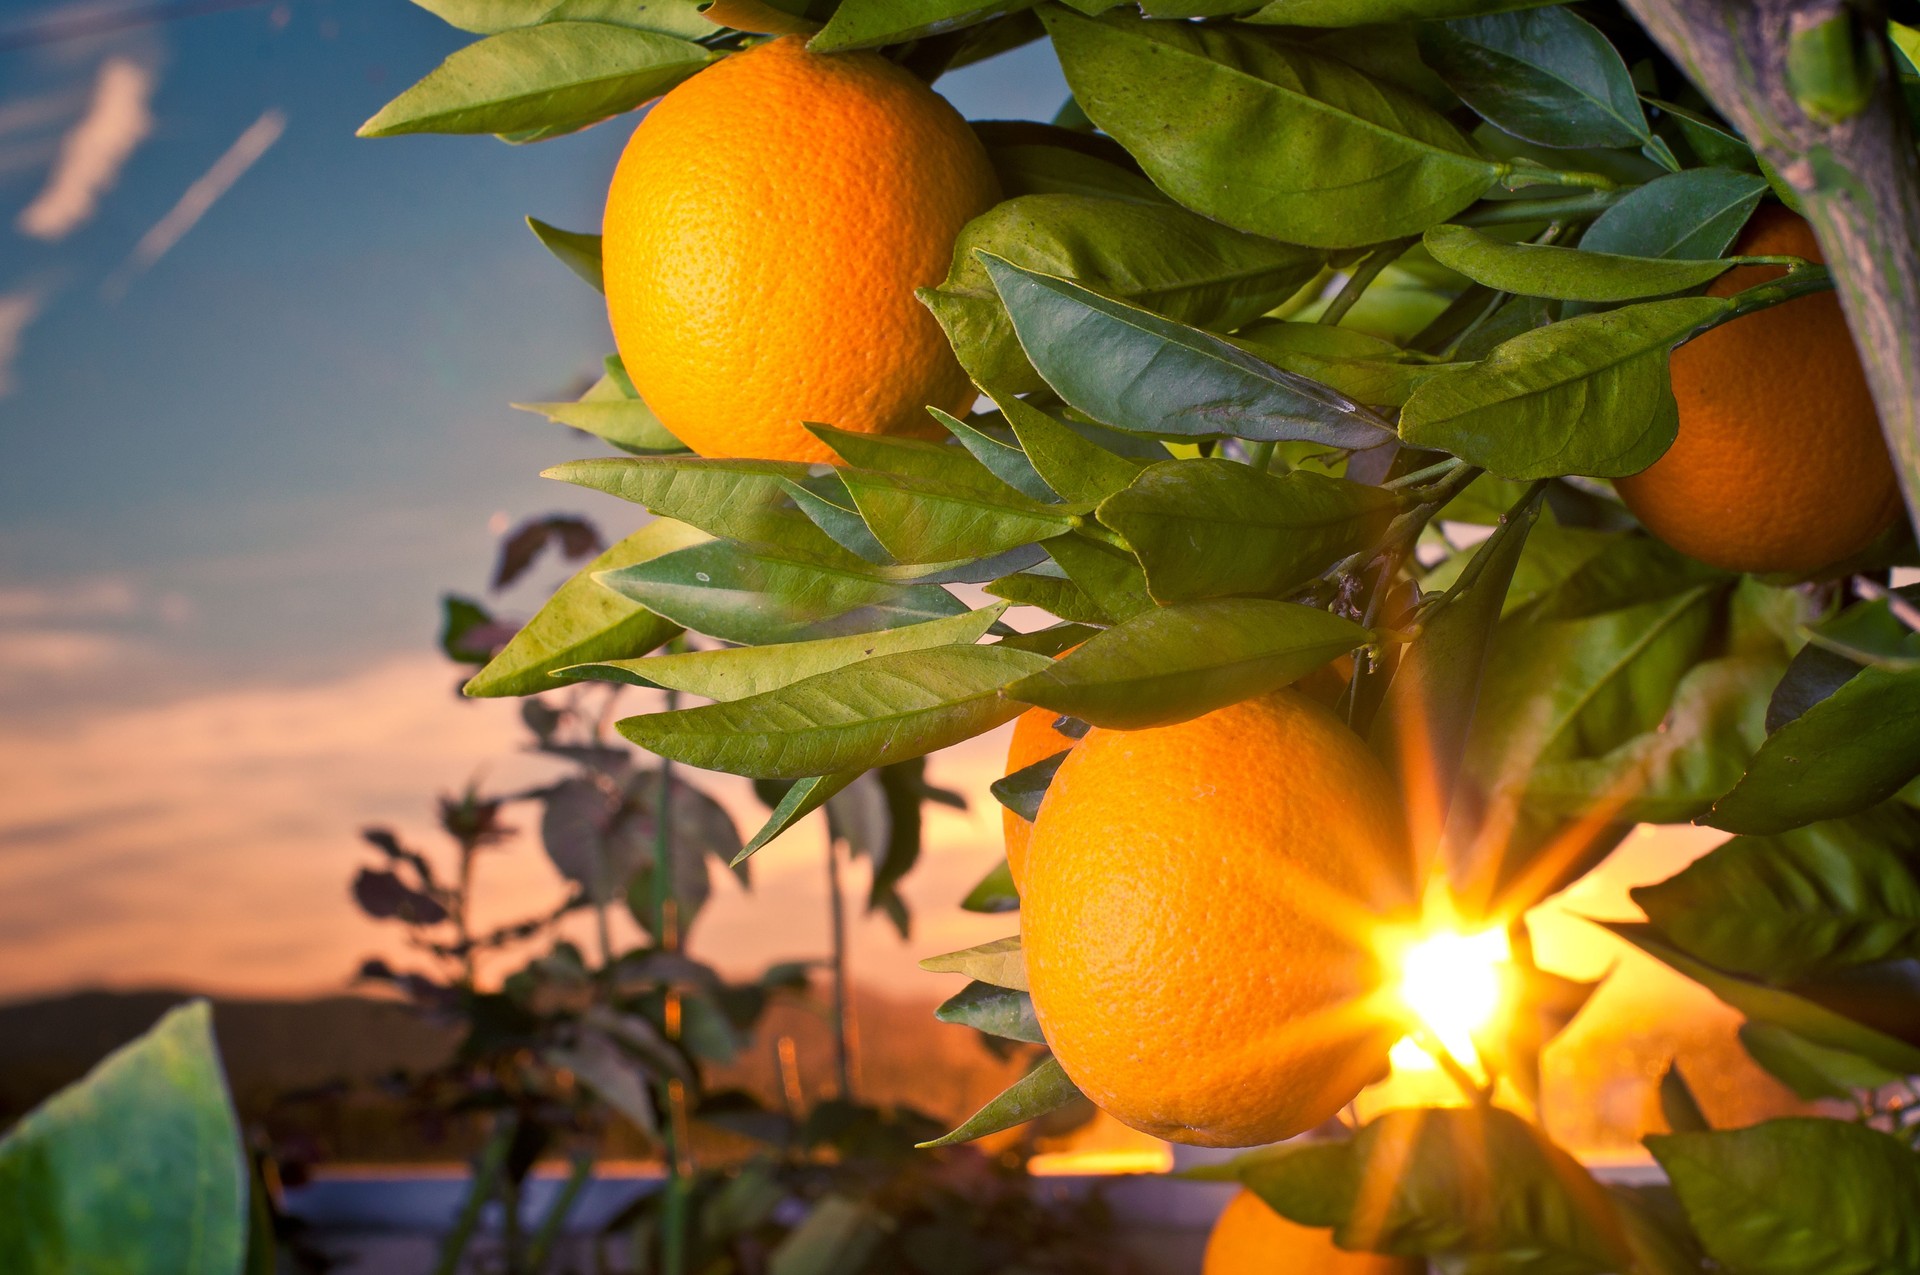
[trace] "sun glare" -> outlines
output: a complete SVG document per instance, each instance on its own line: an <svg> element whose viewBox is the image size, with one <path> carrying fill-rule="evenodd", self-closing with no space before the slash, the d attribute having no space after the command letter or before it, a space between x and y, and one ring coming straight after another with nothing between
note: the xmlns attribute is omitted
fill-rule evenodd
<svg viewBox="0 0 1920 1275"><path fill-rule="evenodd" d="M1471 934L1439 931L1413 942L1401 953L1398 997L1440 1045L1465 1067L1479 1065L1473 1035L1492 1021L1500 1006L1503 984L1502 967L1512 958L1507 934L1498 928ZM1390 1058L1402 1070L1431 1070L1436 1063L1410 1036L1396 1045Z"/></svg>

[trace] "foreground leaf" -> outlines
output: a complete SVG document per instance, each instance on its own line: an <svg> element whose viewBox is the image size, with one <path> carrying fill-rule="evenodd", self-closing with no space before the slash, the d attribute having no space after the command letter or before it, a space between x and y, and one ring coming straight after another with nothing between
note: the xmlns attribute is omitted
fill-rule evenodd
<svg viewBox="0 0 1920 1275"><path fill-rule="evenodd" d="M145 1035L110 1055L82 1079L26 1115L0 1142L0 1200L5 1200L5 1223L0 1225L0 1267L13 1275L74 1275L78 1272L127 1272L142 1275L239 1275L246 1246L248 1179L237 1123L213 1042L208 1004L198 1000L171 1011Z"/></svg>
<svg viewBox="0 0 1920 1275"><path fill-rule="evenodd" d="M637 398L600 398L566 402L514 403L516 409L540 414L555 422L596 436L627 452L639 455L686 452L686 445L672 435L643 401Z"/></svg>
<svg viewBox="0 0 1920 1275"><path fill-rule="evenodd" d="M1459 17L1529 8L1561 2L1557 0L1271 0L1246 21L1308 27L1342 27L1381 23Z"/></svg>
<svg viewBox="0 0 1920 1275"><path fill-rule="evenodd" d="M681 626L599 582L597 576L670 554L707 540L703 532L671 520L659 518L606 550L557 590L533 617L463 688L468 696L491 697L535 694L555 687L554 671L589 661L631 658L656 648L679 634Z"/></svg>
<svg viewBox="0 0 1920 1275"><path fill-rule="evenodd" d="M1159 187L1188 207L1231 226L1287 242L1319 247L1356 247L1413 235L1447 219L1483 195L1507 169L1479 155L1455 127L1421 99L1300 46L1228 28L1108 17L1093 19L1051 6L1041 12L1076 100L1102 131L1121 141Z"/></svg>
<svg viewBox="0 0 1920 1275"><path fill-rule="evenodd" d="M1385 530L1394 508L1394 497L1378 489L1301 470L1278 476L1226 460L1169 461L1147 468L1130 488L1102 502L1098 519L1122 535L1140 559L1155 599L1166 603L1243 593L1278 594L1303 584L1345 556L1371 546Z"/></svg>
<svg viewBox="0 0 1920 1275"><path fill-rule="evenodd" d="M1392 440L1391 428L1372 411L1324 386L1267 364L1224 339L1111 299L1063 279L1027 271L997 257L982 258L1006 308L1023 348L1043 377L1068 403L1103 423L1127 431L1165 437L1231 436L1254 440L1319 442L1332 447L1368 448Z"/></svg>
<svg viewBox="0 0 1920 1275"><path fill-rule="evenodd" d="M541 476L600 491L643 506L659 516L686 522L713 535L781 555L803 554L828 564L855 560L812 521L791 506L788 482L803 483L809 476L809 466L796 462L686 456L651 456L581 460L550 467Z"/></svg>
<svg viewBox="0 0 1920 1275"><path fill-rule="evenodd" d="M898 561L909 564L938 563L988 557L1071 531L1079 517L1071 511L1035 501L994 480L998 491L870 470L845 469L839 475L876 540Z"/></svg>
<svg viewBox="0 0 1920 1275"><path fill-rule="evenodd" d="M391 102L358 129L359 137L380 137L419 132L512 134L535 130L571 131L633 108L665 92L716 59L717 55L694 43L667 35L601 22L557 22L506 31L455 51L433 72Z"/></svg>
<svg viewBox="0 0 1920 1275"><path fill-rule="evenodd" d="M989 1035L1032 1043L1046 1043L1035 1016L1031 995L1025 992L975 981L938 1007L934 1015L939 1021L970 1026Z"/></svg>
<svg viewBox="0 0 1920 1275"><path fill-rule="evenodd" d="M924 1149L964 1143L1029 1121L1084 1099L1055 1058L1050 1056L949 1134L917 1146Z"/></svg>
<svg viewBox="0 0 1920 1275"><path fill-rule="evenodd" d="M808 48L817 54L883 46L943 34L1031 8L1035 0L881 0L843 0L823 29L809 41Z"/></svg>
<svg viewBox="0 0 1920 1275"><path fill-rule="evenodd" d="M529 227L542 244L564 265L584 281L604 293L602 257L602 235L566 231L529 216L526 220Z"/></svg>
<svg viewBox="0 0 1920 1275"><path fill-rule="evenodd" d="M1016 935L960 951L922 959L919 964L923 970L938 973L961 973L979 982L1020 991L1028 990L1027 976L1020 937Z"/></svg>
<svg viewBox="0 0 1920 1275"><path fill-rule="evenodd" d="M1469 366L1463 363L1420 362L1392 343L1350 328L1300 321L1265 320L1245 327L1231 338L1235 344L1278 367L1326 385L1360 403L1399 406L1427 379Z"/></svg>
<svg viewBox="0 0 1920 1275"><path fill-rule="evenodd" d="M1179 722L1283 687L1370 639L1369 630L1328 612L1292 603L1253 598L1219 598L1148 610L1093 638L1077 650L1007 688L1009 696L1108 728L1130 730Z"/></svg>
<svg viewBox="0 0 1920 1275"><path fill-rule="evenodd" d="M868 575L756 555L723 541L713 541L600 575L601 583L684 627L729 642L753 645L800 641L870 632L958 615L968 608L946 589L930 584L899 585Z"/></svg>
<svg viewBox="0 0 1920 1275"><path fill-rule="evenodd" d="M1441 264L1495 290L1552 299L1603 302L1635 300L1689 290L1717 277L1735 264L1727 260L1694 261L1627 256L1588 250L1505 242L1468 227L1449 225L1432 228L1425 236L1426 248Z"/></svg>
<svg viewBox="0 0 1920 1275"><path fill-rule="evenodd" d="M1000 687L1050 662L1044 656L1000 647L953 646L881 656L731 703L625 718L617 725L625 737L652 752L691 765L759 778L801 778L871 768L924 755L991 729L1020 714L1024 706L999 696Z"/></svg>
<svg viewBox="0 0 1920 1275"><path fill-rule="evenodd" d="M1741 1044L1758 1065L1804 1100L1812 1101L1824 1098L1851 1100L1858 1089L1876 1090L1901 1081L1905 1077L1858 1055L1817 1045L1780 1026L1750 1021L1741 1025L1738 1033Z"/></svg>
<svg viewBox="0 0 1920 1275"><path fill-rule="evenodd" d="M1656 258L1710 260L1719 257L1728 249L1769 187L1763 177L1721 168L1702 168L1666 175L1629 192L1603 212L1581 238L1582 251Z"/></svg>
<svg viewBox="0 0 1920 1275"><path fill-rule="evenodd" d="M713 35L721 29L698 12L706 0L447 0L413 0L417 4L459 29L486 35L547 22L566 21L606 22L692 39Z"/></svg>
<svg viewBox="0 0 1920 1275"><path fill-rule="evenodd" d="M1555 6L1426 25L1419 31L1421 56L1480 116L1511 135L1548 147L1624 148L1648 144L1653 140L1628 69L1613 45L1596 28L1567 9Z"/></svg>
<svg viewBox="0 0 1920 1275"><path fill-rule="evenodd" d="M820 808L860 777L865 771L855 770L832 775L804 778L790 786L763 826L745 845L729 866L737 866L789 829L802 818Z"/></svg>
<svg viewBox="0 0 1920 1275"><path fill-rule="evenodd" d="M666 687L724 703L775 690L808 677L844 667L877 655L976 642L1006 609L1002 606L991 606L952 617L850 636L764 646L680 653L579 665L565 670L571 678L615 681L643 687Z"/></svg>
<svg viewBox="0 0 1920 1275"><path fill-rule="evenodd" d="M1670 348L1728 309L1726 300L1702 297L1653 302L1572 318L1523 333L1501 344L1477 366L1423 383L1406 402L1400 434L1408 444L1449 452L1504 478L1520 480L1575 474L1608 478L1635 473L1656 461L1671 444L1678 420L1666 367Z"/></svg>
<svg viewBox="0 0 1920 1275"><path fill-rule="evenodd" d="M1920 1158L1903 1142L1871 1128L1828 1119L1784 1119L1724 1132L1648 1136L1646 1143L1666 1172L1706 1250L1722 1269L1742 1275L1797 1275L1815 1270L1827 1275L1915 1275L1920 1272Z"/></svg>
<svg viewBox="0 0 1920 1275"><path fill-rule="evenodd" d="M998 402L1031 464L1048 486L1068 501L1096 503L1130 485L1149 461L1109 451L1072 428L1020 399L1003 395Z"/></svg>

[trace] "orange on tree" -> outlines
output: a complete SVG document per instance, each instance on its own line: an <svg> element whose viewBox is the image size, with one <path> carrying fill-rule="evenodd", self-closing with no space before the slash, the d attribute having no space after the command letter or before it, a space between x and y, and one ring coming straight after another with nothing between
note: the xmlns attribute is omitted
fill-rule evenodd
<svg viewBox="0 0 1920 1275"><path fill-rule="evenodd" d="M1614 484L1630 510L1660 539L1695 558L1730 570L1805 573L1855 554L1892 526L1901 513L1900 493L1867 383L1836 295L1827 292L1802 297L1733 320L1677 348L1670 364L1680 420L1675 443L1654 466ZM1756 212L1735 246L1740 255L1787 255L1823 260L1808 223L1785 208L1769 205ZM1781 276L1780 267L1748 266L1729 270L1708 291L1724 297Z"/></svg>
<svg viewBox="0 0 1920 1275"><path fill-rule="evenodd" d="M1371 935L1386 915L1407 904L1412 889L1404 814L1392 781L1358 737L1327 709L1290 689L1228 707L1179 724L1133 731L1094 728L1072 749L1048 788L1027 846L1021 914L1024 953L1034 1008L1047 1041L1068 1076L1096 1104L1132 1127L1174 1141L1221 1147L1279 1141L1322 1123L1385 1070L1385 1052L1399 1032L1379 1005L1380 970Z"/></svg>
<svg viewBox="0 0 1920 1275"><path fill-rule="evenodd" d="M951 105L908 72L874 53L813 54L800 37L785 37L729 57L674 89L653 106L626 146L610 187L603 225L603 277L612 327L623 362L639 394L666 427L701 455L820 461L834 458L801 424L811 420L858 432L930 432L929 405L963 414L976 395L934 319L913 293L944 278L959 229L998 200L998 184L981 143Z"/></svg>
<svg viewBox="0 0 1920 1275"><path fill-rule="evenodd" d="M1280 1215L1249 1190L1242 1190L1233 1198L1214 1225L1206 1249L1201 1275L1424 1275L1427 1266L1422 1260L1341 1249L1333 1243L1330 1230L1299 1225Z"/></svg>

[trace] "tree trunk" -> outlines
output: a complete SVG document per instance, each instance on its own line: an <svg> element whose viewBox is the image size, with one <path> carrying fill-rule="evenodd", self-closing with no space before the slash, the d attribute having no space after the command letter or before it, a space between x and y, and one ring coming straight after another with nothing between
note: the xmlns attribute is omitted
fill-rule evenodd
<svg viewBox="0 0 1920 1275"><path fill-rule="evenodd" d="M1849 5L1842 0L1623 0L1634 15L1797 194L1824 252L1867 375L1912 518L1920 512L1920 165L1881 6L1868 0Z"/></svg>

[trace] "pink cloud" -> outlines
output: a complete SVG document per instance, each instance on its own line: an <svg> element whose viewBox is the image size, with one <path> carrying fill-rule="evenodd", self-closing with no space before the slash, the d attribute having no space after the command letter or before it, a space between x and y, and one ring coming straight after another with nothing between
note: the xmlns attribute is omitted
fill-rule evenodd
<svg viewBox="0 0 1920 1275"><path fill-rule="evenodd" d="M112 188L128 159L154 128L150 104L158 78L151 69L129 58L115 55L102 62L87 112L63 138L54 167L44 188L19 214L15 226L24 235L50 241L65 237L94 216L103 195Z"/></svg>

